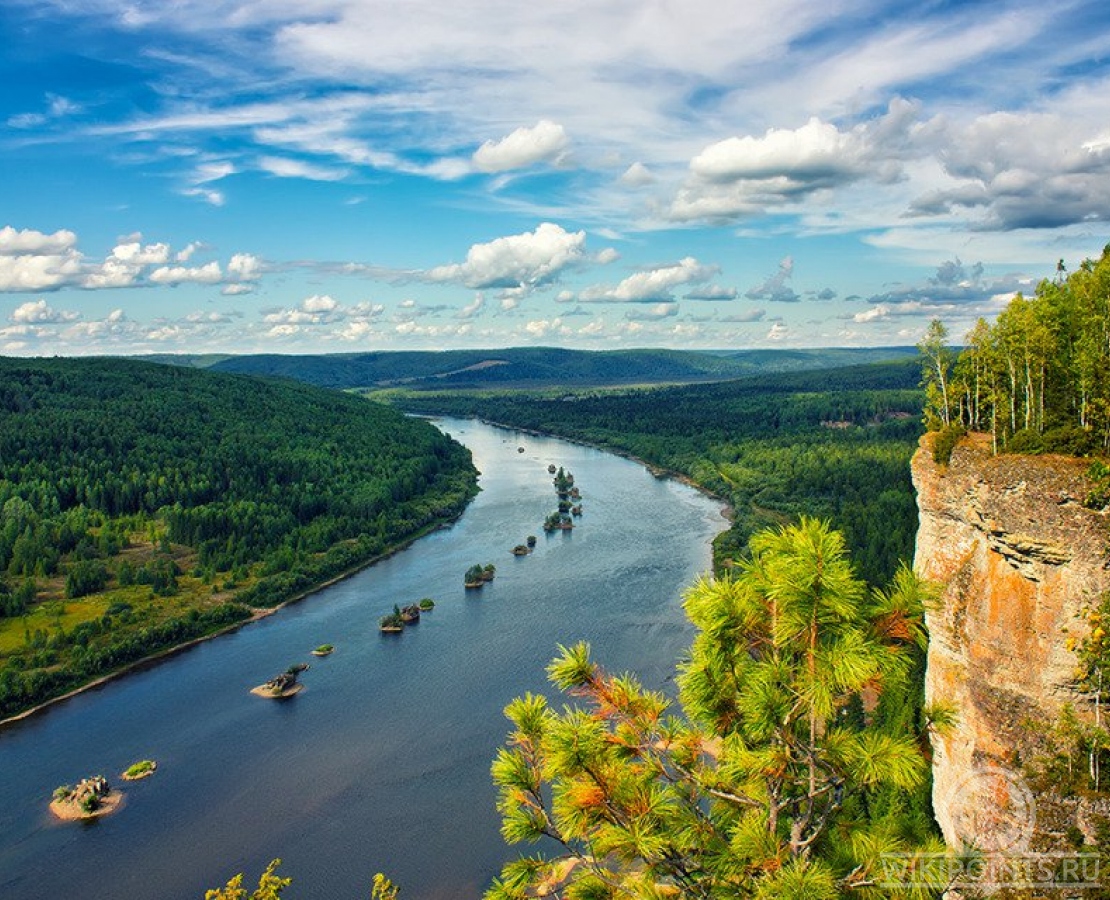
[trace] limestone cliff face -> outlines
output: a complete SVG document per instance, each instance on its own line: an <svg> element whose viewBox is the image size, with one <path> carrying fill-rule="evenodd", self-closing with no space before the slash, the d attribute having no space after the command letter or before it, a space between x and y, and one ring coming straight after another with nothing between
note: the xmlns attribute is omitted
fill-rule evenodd
<svg viewBox="0 0 1110 900"><path fill-rule="evenodd" d="M1062 457L991 456L988 441L977 435L961 441L947 467L934 463L927 435L911 464L921 513L914 565L921 574L944 585L942 600L925 616L930 636L926 685L927 702L946 701L955 707L959 724L946 736L934 738L934 806L939 823L950 845L961 843L961 817L967 818L967 786L974 773L989 770L1017 773L1018 761L1035 755L1048 725L1056 721L1063 703L1071 702L1081 709L1089 706L1071 687L1077 659L1066 647L1067 637L1086 633L1080 610L1110 589L1110 546L1107 515L1084 507L1086 462ZM1003 802L987 791L970 814L986 822ZM1038 813L1038 832L1061 826L1049 826Z"/></svg>

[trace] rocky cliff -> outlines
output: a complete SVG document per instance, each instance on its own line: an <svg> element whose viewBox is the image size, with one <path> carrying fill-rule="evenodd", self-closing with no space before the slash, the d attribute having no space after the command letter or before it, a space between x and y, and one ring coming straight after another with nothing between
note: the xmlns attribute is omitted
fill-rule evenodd
<svg viewBox="0 0 1110 900"><path fill-rule="evenodd" d="M951 703L959 719L953 730L934 737L934 808L945 838L953 847L970 840L1000 847L1014 837L1048 847L1070 828L1092 831L1081 801L1044 798L1028 792L1021 765L1044 751L1045 738L1065 703L1072 703L1085 716L1092 705L1073 688L1076 658L1067 648L1068 636L1081 637L1088 628L1079 612L1110 589L1110 524L1105 513L1084 508L1086 462L1063 457L991 456L987 439L972 435L958 444L947 467L935 463L927 435L912 464L921 517L914 564L921 574L944 585L942 598L926 615L930 639L926 685L927 703Z"/></svg>

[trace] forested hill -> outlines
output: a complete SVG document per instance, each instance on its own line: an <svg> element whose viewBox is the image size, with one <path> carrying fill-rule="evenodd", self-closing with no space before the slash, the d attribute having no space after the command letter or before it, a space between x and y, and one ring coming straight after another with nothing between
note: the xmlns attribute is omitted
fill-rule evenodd
<svg viewBox="0 0 1110 900"><path fill-rule="evenodd" d="M756 373L804 370L910 357L916 354L915 348L805 349L744 350L713 352L644 349L609 351L589 351L539 347L490 350L412 351L290 356L275 354L231 357L153 357L154 361L210 367L218 371L286 377L326 387L347 388L402 386L413 389L504 387L555 387L597 385L682 383L726 380Z"/></svg>
<svg viewBox="0 0 1110 900"><path fill-rule="evenodd" d="M0 360L0 715L250 611L235 605L270 606L363 562L459 513L477 488L469 452L427 423L356 397L302 385L122 360L98 359Z"/></svg>
<svg viewBox="0 0 1110 900"><path fill-rule="evenodd" d="M734 511L734 527L717 542L719 562L742 553L752 532L806 515L829 518L845 534L862 575L874 585L888 581L900 560L911 557L917 518L908 464L921 430L920 366L916 360L809 372L757 376L723 383L615 392L569 392L558 398L520 392L474 394L413 392L398 396L395 402L409 410L479 416L492 421L574 438L641 458L654 465L681 473L730 501Z"/></svg>

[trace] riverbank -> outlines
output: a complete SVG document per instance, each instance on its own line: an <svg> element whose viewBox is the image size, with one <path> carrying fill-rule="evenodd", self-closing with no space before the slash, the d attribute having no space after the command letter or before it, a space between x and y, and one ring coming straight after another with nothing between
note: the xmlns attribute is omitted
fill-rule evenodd
<svg viewBox="0 0 1110 900"><path fill-rule="evenodd" d="M688 647L693 629L682 612L681 593L709 568L709 541L724 525L715 502L674 481L654 480L636 462L556 440L527 436L527 455L505 430L448 417L439 424L473 450L483 489L456 524L266 622L94 692L0 734L6 777L0 780L0 893L25 900L56 900L73 892L73 871L94 871L110 858L112 879L82 879L80 900L117 900L123 885L129 900L197 897L238 870L258 873L278 854L303 900L366 896L366 869L350 863L361 858L406 885L406 897L477 900L515 850L503 843L488 766L511 725L503 716L504 705L526 690L545 690L544 670L561 643L587 641L609 671L633 673L648 689L674 693L674 665ZM159 760L158 777L126 790L124 810L88 831L49 822L43 790L87 770L118 772L142 756ZM591 506L574 538L540 536L535 555L515 561L506 550L532 531L553 497L546 461L557 460L576 473ZM254 697L248 690L299 658L312 663L303 695L284 702ZM411 601L433 596L436 610L395 642L379 637L378 620L398 600ZM466 597L460 576L471 562L506 559L481 597ZM337 652L324 661L306 655L327 640Z"/></svg>
<svg viewBox="0 0 1110 900"><path fill-rule="evenodd" d="M451 526L459 520L474 497L457 514L434 524L426 526L379 553L270 607L253 607L250 617L153 653L97 677L92 680L20 712L0 719L0 728L27 718L88 691L129 674L149 668L205 642L233 632L270 616L290 605L301 601L366 569L403 551L422 538L437 531Z"/></svg>
<svg viewBox="0 0 1110 900"><path fill-rule="evenodd" d="M608 453L641 465L656 477L665 477L679 482L699 492L704 496L724 504L720 510L722 517L728 521L730 527L734 522L735 510L727 498L702 485L683 473L651 461L646 460L620 448L595 443L573 436L500 422L475 415L475 420L492 427L514 431L539 437L550 438ZM434 419L439 417L429 414L426 418Z"/></svg>

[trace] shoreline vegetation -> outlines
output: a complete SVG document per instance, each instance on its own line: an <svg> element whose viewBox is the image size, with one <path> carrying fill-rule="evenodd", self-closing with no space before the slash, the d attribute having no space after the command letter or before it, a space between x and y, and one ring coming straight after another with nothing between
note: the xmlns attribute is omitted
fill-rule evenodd
<svg viewBox="0 0 1110 900"><path fill-rule="evenodd" d="M769 527L779 527L806 515L824 518L845 535L860 575L872 586L887 583L912 548L917 513L907 467L922 429L919 361L907 361L753 377L707 385L647 388L616 394L593 390L546 392L511 390L472 392L449 389L384 393L369 392L414 415L469 417L523 434L548 435L637 461L654 477L665 475L724 502L731 525L714 542L714 570L726 572L744 558L751 535Z"/></svg>
<svg viewBox="0 0 1110 900"><path fill-rule="evenodd" d="M0 723L14 722L73 695L258 619L372 565L458 518L479 489L470 451L431 425L352 395L284 383L113 359L0 360L0 405L11 425L0 433Z"/></svg>
<svg viewBox="0 0 1110 900"><path fill-rule="evenodd" d="M183 643L162 649L150 655L129 663L118 669L99 676L93 680L20 712L0 719L0 728L29 717L48 708L73 698L84 692L129 674L159 663L168 658L184 652L204 642L238 630L273 615L287 606L300 602L311 596L407 549L417 541L439 530L450 527L465 511L465 507L450 518L433 526L429 526L374 557L270 607L253 608L249 616L206 634L191 639Z"/></svg>

